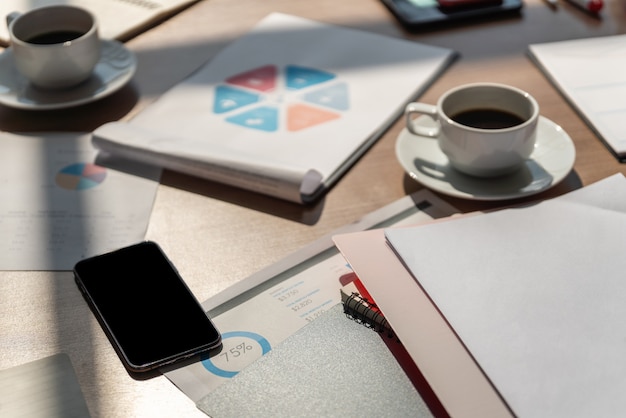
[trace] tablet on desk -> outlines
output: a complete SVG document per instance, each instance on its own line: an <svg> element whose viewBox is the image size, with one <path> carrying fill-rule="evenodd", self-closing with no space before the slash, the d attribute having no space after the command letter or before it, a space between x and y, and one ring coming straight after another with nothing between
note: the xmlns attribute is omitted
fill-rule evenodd
<svg viewBox="0 0 626 418"><path fill-rule="evenodd" d="M490 0L483 3L457 7L442 7L439 0L381 0L406 29L411 30L416 30L434 27L439 24L456 22L464 20L475 19L508 14L513 15L519 13L523 5L522 0L508 0L494 1Z"/></svg>

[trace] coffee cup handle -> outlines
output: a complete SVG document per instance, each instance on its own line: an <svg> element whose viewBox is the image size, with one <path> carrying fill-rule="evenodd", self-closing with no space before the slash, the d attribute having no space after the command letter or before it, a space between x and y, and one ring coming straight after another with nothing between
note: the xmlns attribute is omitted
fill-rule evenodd
<svg viewBox="0 0 626 418"><path fill-rule="evenodd" d="M6 17L6 21L7 27L22 14L14 10L14 12L9 13Z"/></svg>
<svg viewBox="0 0 626 418"><path fill-rule="evenodd" d="M416 135L433 138L439 137L440 132L440 127L438 120L437 107L432 105L416 102L408 104L405 109L406 126L409 132ZM415 114L420 114L431 118L435 123L431 126L422 126L415 124L414 117Z"/></svg>

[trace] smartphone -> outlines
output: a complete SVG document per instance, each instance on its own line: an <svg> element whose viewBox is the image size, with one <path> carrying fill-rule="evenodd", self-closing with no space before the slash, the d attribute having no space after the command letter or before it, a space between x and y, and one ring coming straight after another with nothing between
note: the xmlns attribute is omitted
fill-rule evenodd
<svg viewBox="0 0 626 418"><path fill-rule="evenodd" d="M154 242L146 241L108 253L78 261L73 270L76 283L126 368L132 372L144 372L220 347L221 335L161 248Z"/></svg>

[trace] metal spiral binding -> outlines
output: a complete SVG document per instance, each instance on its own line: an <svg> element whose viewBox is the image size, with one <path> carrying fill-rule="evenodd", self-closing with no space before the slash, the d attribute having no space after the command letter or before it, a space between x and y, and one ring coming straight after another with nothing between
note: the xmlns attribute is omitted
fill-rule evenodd
<svg viewBox="0 0 626 418"><path fill-rule="evenodd" d="M350 296L345 301L343 305L344 313L351 319L377 332L385 335L390 338L394 338L395 334L391 328L387 320L378 308L376 304L356 293L352 292Z"/></svg>

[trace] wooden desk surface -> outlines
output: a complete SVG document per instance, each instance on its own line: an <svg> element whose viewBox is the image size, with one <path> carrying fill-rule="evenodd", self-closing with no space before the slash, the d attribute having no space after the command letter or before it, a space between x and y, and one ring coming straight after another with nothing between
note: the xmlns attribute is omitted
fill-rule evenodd
<svg viewBox="0 0 626 418"><path fill-rule="evenodd" d="M411 34L404 31L379 0L236 0L204 0L126 43L139 58L139 69L133 82L115 95L80 108L46 112L19 111L0 106L0 131L91 131L104 122L131 117L270 12L279 11L322 21L456 49L461 57L426 92L419 100L432 103L446 90L463 82L486 81L508 83L527 90L537 98L543 115L560 124L576 143L577 157L573 172L559 185L535 198L553 197L619 172L626 173L626 167L617 161L525 55L528 43L625 33L624 8L619 0L608 0L601 19L593 18L563 1L555 11L539 0L528 0L520 17L468 24ZM327 233L405 195L423 187L406 176L394 156L394 143L404 123L399 120L316 206L304 207L170 172L163 175L146 238L158 241L170 256L199 300L203 300ZM71 272L0 272L0 370L60 352L68 353L76 369L92 415L108 417L140 417L203 416L190 400L163 376L144 381L134 380L127 374L75 286ZM499 203L483 203L442 197L464 211L493 208Z"/></svg>

